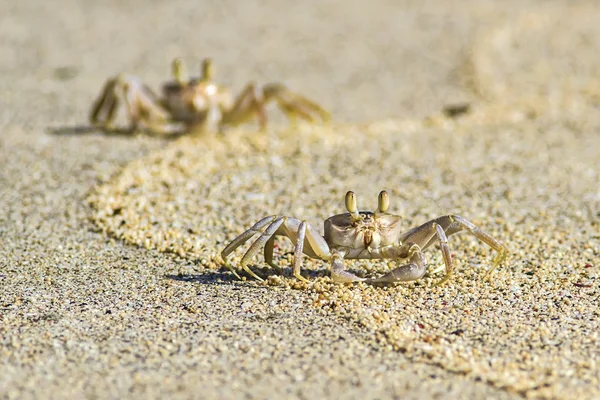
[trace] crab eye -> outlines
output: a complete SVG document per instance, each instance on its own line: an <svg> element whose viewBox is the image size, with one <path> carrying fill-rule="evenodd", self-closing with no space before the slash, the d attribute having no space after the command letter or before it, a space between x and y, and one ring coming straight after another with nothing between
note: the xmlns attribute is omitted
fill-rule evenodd
<svg viewBox="0 0 600 400"><path fill-rule="evenodd" d="M383 213L385 213L389 208L390 201L389 198L389 194L384 190L379 193L378 200L378 212Z"/></svg>
<svg viewBox="0 0 600 400"><path fill-rule="evenodd" d="M212 80L214 73L214 69L212 61L210 58L207 58L203 60L201 68L201 74L202 80Z"/></svg>
<svg viewBox="0 0 600 400"><path fill-rule="evenodd" d="M351 191L346 192L345 201L345 205L348 211L348 212L353 213L356 209L356 200L355 193Z"/></svg>
<svg viewBox="0 0 600 400"><path fill-rule="evenodd" d="M189 78L184 61L180 58L175 58L172 63L172 74L175 80L181 85L186 84Z"/></svg>
<svg viewBox="0 0 600 400"><path fill-rule="evenodd" d="M346 192L345 201L346 208L355 220L356 219L360 218L359 215L357 208L357 203L355 193L351 191Z"/></svg>

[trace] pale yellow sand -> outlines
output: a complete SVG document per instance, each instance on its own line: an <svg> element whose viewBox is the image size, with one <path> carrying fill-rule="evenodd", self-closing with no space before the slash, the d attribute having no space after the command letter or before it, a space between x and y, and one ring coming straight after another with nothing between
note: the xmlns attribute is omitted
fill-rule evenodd
<svg viewBox="0 0 600 400"><path fill-rule="evenodd" d="M3 5L0 32L7 38L0 49L2 115L0 194L4 207L0 209L0 334L0 395L10 397L148 397L425 398L599 397L600 368L593 356L598 346L598 272L600 245L600 197L597 161L600 155L597 70L598 21L592 6L517 4L496 8L469 1L454 9L449 2L382 2L369 8L348 2L308 3L293 7L275 1L246 6L217 2L209 6L186 1L153 5L103 6L64 1L64 10ZM288 276L278 276L257 257L253 270L268 280L238 282L214 258L226 243L263 216L276 213L301 217L320 229L323 219L343 211L343 193L354 189L361 208L373 209L380 189L387 189L392 197L391 211L402 215L408 228L445 213L460 213L506 244L512 254L488 282L482 279L493 255L487 246L466 235L449 238L457 273L445 287L433 286L443 274L430 274L418 282L385 288L331 285L326 263L306 259L304 272L312 281L307 285L290 278L291 247L281 240L278 259ZM275 127L266 133L255 133L251 125L214 138L186 137L176 140L71 133L68 128L84 122L88 106L105 77L123 70L132 71L158 86L172 56L182 56L195 63L207 54L217 61L219 77L239 88L247 81L280 79L332 109L337 121L328 126ZM346 262L355 273L376 276L389 268L388 263ZM445 104L471 103L471 112L454 120L440 114ZM438 250L427 251L432 267L442 264ZM56 136L45 132L48 126L62 128ZM243 250L230 259L235 267Z"/></svg>

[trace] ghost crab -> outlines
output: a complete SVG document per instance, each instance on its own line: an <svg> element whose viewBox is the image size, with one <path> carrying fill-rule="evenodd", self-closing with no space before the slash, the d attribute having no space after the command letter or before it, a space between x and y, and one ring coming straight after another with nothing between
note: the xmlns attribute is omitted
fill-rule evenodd
<svg viewBox="0 0 600 400"><path fill-rule="evenodd" d="M157 134L178 134L194 131L220 131L225 125L234 126L244 123L256 116L262 129L267 125L266 105L274 100L291 121L299 118L313 122L318 120L327 121L330 117L328 112L312 101L291 91L281 84L272 83L259 87L250 82L238 96L234 97L229 89L213 82L213 65L211 59L205 59L202 64L201 74L199 78L189 78L185 65L181 59L175 59L172 63L173 80L162 85L162 97L157 96L137 78L121 74L107 80L99 96L94 103L89 118L93 125L107 130L111 130L120 103L125 102L131 131L138 129Z"/></svg>
<svg viewBox="0 0 600 400"><path fill-rule="evenodd" d="M240 261L242 269L258 280L263 280L248 268L248 264L264 245L265 262L277 270L281 270L273 261L273 254L275 238L280 235L288 238L294 243L293 275L298 279L308 282L301 274L302 254L331 262L331 279L335 282L345 283L363 281L374 284L383 284L416 280L422 277L427 269L427 261L422 251L434 244L439 243L443 257L446 274L439 284L447 281L452 276L453 264L446 237L465 230L498 252L491 267L486 273L487 277L506 257L509 251L503 244L461 216L449 215L439 217L407 231L402 231L400 224L401 217L387 212L389 205L389 194L385 191L381 191L378 197L378 208L374 211L358 211L355 193L348 191L345 197L347 213L335 215L324 221L324 237L307 222L291 217L273 215L263 218L236 238L222 251L221 256L225 264L236 277L240 278L236 271L226 263L227 257L234 251L257 234L261 234L251 245ZM344 269L343 259L381 259L408 260L408 263L398 266L383 276L373 279L361 278Z"/></svg>

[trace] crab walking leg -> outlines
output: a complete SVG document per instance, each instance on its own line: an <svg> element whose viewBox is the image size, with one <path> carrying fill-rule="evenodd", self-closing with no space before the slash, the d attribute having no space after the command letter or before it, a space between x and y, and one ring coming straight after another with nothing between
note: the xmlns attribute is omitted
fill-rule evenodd
<svg viewBox="0 0 600 400"><path fill-rule="evenodd" d="M160 102L151 89L136 79L132 78L120 78L124 97L128 112L130 121L130 130L133 131L138 128L158 134L171 134L183 132L183 126L180 124L169 122L169 113L161 106Z"/></svg>
<svg viewBox="0 0 600 400"><path fill-rule="evenodd" d="M241 234L237 237L230 243L226 247L221 253L221 257L226 267L239 279L241 278L232 266L227 263L226 260L229 255L230 254L247 241L257 234L261 232L263 228L272 222L278 217L275 216L270 216L262 219L256 223L250 228Z"/></svg>
<svg viewBox="0 0 600 400"><path fill-rule="evenodd" d="M162 112L158 110L151 110L149 106L144 107L143 101L145 97L147 104L152 96L136 78L119 75L107 81L100 95L94 104L90 116L90 122L95 125L100 125L106 128L110 128L114 120L117 109L121 99L125 102L130 123L130 130L132 131L136 129L138 123L148 108L148 115L153 111L156 115ZM153 107L158 109L158 106Z"/></svg>
<svg viewBox="0 0 600 400"><path fill-rule="evenodd" d="M247 267L247 265L255 255L259 252L261 247L265 246L265 245L270 238L273 237L279 228L285 221L286 217L277 217L267 228L256 241L255 240L242 258L240 262L243 269L257 280L263 281L263 279L259 277Z"/></svg>
<svg viewBox="0 0 600 400"><path fill-rule="evenodd" d="M120 75L106 82L101 93L93 105L89 118L91 124L110 129L121 101L125 103L130 124L129 131L135 131L138 127L159 134L166 134L181 133L183 129L182 124L169 123L169 115L162 107L156 97L148 87L143 85L137 78Z"/></svg>
<svg viewBox="0 0 600 400"><path fill-rule="evenodd" d="M273 235L280 235L288 237L294 244L293 275L298 279L305 282L310 282L300 274L303 261L303 255L305 254L311 257L327 260L330 258L329 246L321 235L306 221L301 221L291 217L284 217L283 225ZM272 262L272 250L267 249L271 240L270 238L265 245L265 254L269 256ZM269 258L265 257L266 261L269 262Z"/></svg>
<svg viewBox="0 0 600 400"><path fill-rule="evenodd" d="M439 242L443 256L446 269L446 275L439 284L446 282L452 276L452 261L447 244L447 237L454 234L465 230L497 251L498 255L494 258L493 266L486 274L487 277L496 266L506 258L507 250L505 246L497 240L461 216L455 215L448 215L437 218L407 232L401 236L401 241L411 242L417 244L423 250L434 244Z"/></svg>
<svg viewBox="0 0 600 400"><path fill-rule="evenodd" d="M306 282L310 282L301 275L302 257L304 244L306 233L307 221L302 221L298 227L297 236L297 240L295 245L294 256L293 273L296 278L300 280Z"/></svg>
<svg viewBox="0 0 600 400"><path fill-rule="evenodd" d="M262 92L264 93L265 103L267 103L273 99L276 101L279 107L291 121L297 117L314 123L318 119L325 122L329 121L331 117L329 113L316 103L290 90L284 85L277 83L271 83L263 86Z"/></svg>
<svg viewBox="0 0 600 400"><path fill-rule="evenodd" d="M267 118L265 106L266 102L263 93L254 83L249 83L236 98L231 108L224 113L222 123L224 125L239 125L246 122L256 115L258 118L261 129L265 129L267 124Z"/></svg>
<svg viewBox="0 0 600 400"><path fill-rule="evenodd" d="M469 232L482 241L487 244L499 254L494 257L492 267L484 274L489 281L491 273L497 268L497 266L501 263L508 257L508 249L500 242L484 231L479 228L463 217L455 215L453 217L458 225L462 226L469 231Z"/></svg>
<svg viewBox="0 0 600 400"><path fill-rule="evenodd" d="M327 261L332 259L333 256L328 244L324 237L306 221L302 221L298 228L298 233L295 251L294 266L294 276L303 281L309 281L301 276L302 255L305 254L312 258L315 258Z"/></svg>
<svg viewBox="0 0 600 400"><path fill-rule="evenodd" d="M281 273L283 272L282 268L273 262L273 258L275 241L275 235L269 239L265 245L264 250L264 254L265 262L277 271L277 272Z"/></svg>
<svg viewBox="0 0 600 400"><path fill-rule="evenodd" d="M287 237L294 243L293 275L301 281L308 282L308 280L301 275L301 269L303 262L303 255L328 261L331 257L329 246L323 237L306 221L301 221L292 217L284 217L284 222L274 234ZM265 255L268 251L272 260L272 251L268 250L270 239L265 246ZM266 258L267 262L270 259Z"/></svg>
<svg viewBox="0 0 600 400"><path fill-rule="evenodd" d="M306 221L301 221L292 217L278 216L274 215L262 219L233 240L221 253L221 257L226 267L231 270L238 279L240 277L231 266L226 263L226 258L234 251L257 234L262 233L251 245L240 261L243 269L258 280L263 280L251 271L246 266L255 255L259 252L261 247L264 246L265 261L274 268L281 271L280 267L273 262L273 256L274 244L276 236L283 236L289 238L295 246L294 261L294 276L301 280L308 281L301 275L302 257L303 253L313 258L319 258L325 260L329 260L331 256L328 244L322 236Z"/></svg>
<svg viewBox="0 0 600 400"><path fill-rule="evenodd" d="M221 253L221 257L225 260L230 254L247 241L251 238L258 233L261 233L263 228L273 222L278 216L273 215L264 218L260 220L247 230L238 236L231 242L229 243Z"/></svg>
<svg viewBox="0 0 600 400"><path fill-rule="evenodd" d="M346 271L343 262L344 257L343 253L334 251L331 257L332 264L331 277L332 280L337 283L349 283L354 282L365 281L365 279L357 276L348 271Z"/></svg>
<svg viewBox="0 0 600 400"><path fill-rule="evenodd" d="M443 279L437 283L439 286L449 280L452 275L453 271L453 265L451 255L448 246L447 237L443 228L438 224L434 223L438 240L440 244L440 248L443 256L444 262L446 269L446 273Z"/></svg>
<svg viewBox="0 0 600 400"><path fill-rule="evenodd" d="M462 231L465 230L478 239L485 243L498 253L493 260L492 266L485 274L486 278L489 279L491 273L495 270L497 266L505 260L508 255L508 249L499 241L466 219L458 215L447 215L433 220L443 228L447 236L449 236ZM429 241L431 242L422 248L424 249L434 243L436 241Z"/></svg>
<svg viewBox="0 0 600 400"><path fill-rule="evenodd" d="M116 91L117 78L112 78L106 81L100 94L93 104L89 117L89 120L92 125L110 126L114 118L114 116L119 104L119 100Z"/></svg>
<svg viewBox="0 0 600 400"><path fill-rule="evenodd" d="M329 113L322 108L317 104L300 95L293 93L286 86L279 84L268 84L260 88L253 83L249 83L236 98L234 103L230 109L224 114L222 123L229 125L238 125L248 121L252 116L257 116L262 129L266 128L268 120L266 112L266 105L274 100L290 120L294 120L297 117L312 122L316 121L319 118L324 121L328 121L330 117Z"/></svg>

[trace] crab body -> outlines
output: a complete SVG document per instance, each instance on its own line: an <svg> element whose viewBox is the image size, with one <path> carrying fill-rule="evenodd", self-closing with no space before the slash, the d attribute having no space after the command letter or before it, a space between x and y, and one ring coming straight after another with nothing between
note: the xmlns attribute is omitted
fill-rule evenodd
<svg viewBox="0 0 600 400"><path fill-rule="evenodd" d="M265 261L274 268L280 269L273 261L274 239L279 235L289 238L295 246L293 272L298 279L306 280L301 274L302 254L315 258L331 262L331 278L336 282L348 282L365 281L375 284L417 280L427 272L427 261L422 251L438 242L443 256L446 274L440 283L447 281L452 276L453 264L447 242L447 237L461 231L466 231L488 245L498 253L488 274L506 258L508 251L503 244L464 218L457 215L448 215L439 217L407 231L403 231L400 223L401 217L387 212L389 205L389 197L387 191L382 191L379 195L377 211L357 211L355 194L349 191L346 195L346 203L347 213L332 216L324 221L324 236L320 235L308 222L285 216L271 216L263 218L236 238L220 253L224 261L236 249L256 235L260 234L241 259L241 266L248 273L257 279L261 279L246 266L263 247ZM343 259L387 259L408 261L380 277L371 279L361 278L344 269ZM240 277L233 268L225 264L235 275Z"/></svg>
<svg viewBox="0 0 600 400"><path fill-rule="evenodd" d="M400 239L400 217L390 214L379 215L376 218L375 213L368 211L358 211L358 219L351 213L338 214L326 220L324 224L324 237L330 248L345 254L345 258L356 259L376 259L385 258L381 249L397 244Z"/></svg>

